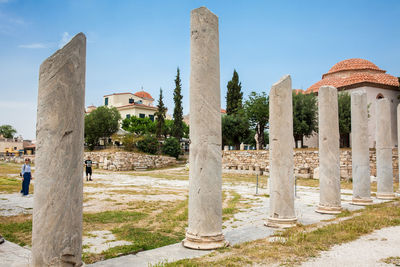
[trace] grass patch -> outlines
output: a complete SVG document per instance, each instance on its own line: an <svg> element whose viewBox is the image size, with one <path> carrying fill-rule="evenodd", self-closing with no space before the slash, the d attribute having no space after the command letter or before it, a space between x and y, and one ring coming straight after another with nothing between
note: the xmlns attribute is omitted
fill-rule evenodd
<svg viewBox="0 0 400 267"><path fill-rule="evenodd" d="M6 163L2 162L1 164L0 162L0 174L4 175L11 174L19 174L21 170L21 168L23 164L10 163Z"/></svg>
<svg viewBox="0 0 400 267"><path fill-rule="evenodd" d="M0 217L0 234L7 240L15 243L21 246L31 245L32 227L32 215L17 215L19 216Z"/></svg>
<svg viewBox="0 0 400 267"><path fill-rule="evenodd" d="M12 193L19 192L21 191L22 183L21 181L15 178L8 177L4 176L0 176L0 192L5 193Z"/></svg>
<svg viewBox="0 0 400 267"><path fill-rule="evenodd" d="M291 266L301 263L310 257L316 257L322 251L329 250L332 246L352 241L363 235L371 233L372 231L386 227L400 225L400 201L367 206L364 210L354 212L344 211L342 215L354 215L350 219L342 221L337 220L333 223L323 226L319 228L314 225L306 226L299 225L295 227L281 232L278 235L286 240L286 242L269 242L268 238L245 243L229 248L217 251L208 256L195 259L185 260L164 264L166 266L237 266L263 264L279 264Z"/></svg>
<svg viewBox="0 0 400 267"><path fill-rule="evenodd" d="M137 221L142 219L146 217L147 215L148 214L138 212L124 211L107 211L103 212L90 214L84 214L83 217L83 221L87 223L98 223L102 224L115 223L119 223Z"/></svg>
<svg viewBox="0 0 400 267"><path fill-rule="evenodd" d="M380 261L387 264L392 264L396 266L400 266L400 257L387 257L389 258L385 258Z"/></svg>

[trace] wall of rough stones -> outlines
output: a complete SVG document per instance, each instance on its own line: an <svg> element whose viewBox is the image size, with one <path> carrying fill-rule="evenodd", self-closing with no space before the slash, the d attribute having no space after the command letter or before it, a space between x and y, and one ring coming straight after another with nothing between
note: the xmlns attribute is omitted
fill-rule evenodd
<svg viewBox="0 0 400 267"><path fill-rule="evenodd" d="M90 156L96 167L107 170L116 171L123 171L139 169L154 168L160 168L177 164L176 159L172 157L159 155L152 155L130 152L84 152L84 158L86 159Z"/></svg>
<svg viewBox="0 0 400 267"><path fill-rule="evenodd" d="M247 150L243 151L233 150L230 151L223 151L223 159L222 161L224 172L234 172L255 173L269 175L269 150ZM295 149L294 154L295 172L298 177L311 178L313 177L314 169L318 167L319 163L318 150L306 149ZM350 179L352 175L352 164L351 149L340 149L340 173L342 179ZM376 153L375 149L370 149L370 170L372 176L376 176ZM394 178L397 179L399 170L397 148L393 150L393 161Z"/></svg>

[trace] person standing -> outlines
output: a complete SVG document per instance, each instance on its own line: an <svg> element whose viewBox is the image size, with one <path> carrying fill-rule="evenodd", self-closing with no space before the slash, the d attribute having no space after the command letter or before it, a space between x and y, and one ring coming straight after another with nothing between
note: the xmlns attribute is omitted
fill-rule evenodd
<svg viewBox="0 0 400 267"><path fill-rule="evenodd" d="M22 182L22 187L21 194L24 196L28 196L29 194L29 188L30 182L32 178L31 173L30 159L28 158L25 159L25 164L23 165L21 170Z"/></svg>
<svg viewBox="0 0 400 267"><path fill-rule="evenodd" d="M90 157L89 156L87 160L85 160L86 172L86 181L92 181L92 162ZM89 180L88 178L89 176Z"/></svg>

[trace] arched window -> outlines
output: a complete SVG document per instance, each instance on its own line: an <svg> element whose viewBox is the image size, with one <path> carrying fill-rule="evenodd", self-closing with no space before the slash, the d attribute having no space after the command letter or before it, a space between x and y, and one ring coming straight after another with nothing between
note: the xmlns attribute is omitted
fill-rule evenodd
<svg viewBox="0 0 400 267"><path fill-rule="evenodd" d="M376 99L380 99L384 98L384 97L380 92L376 97Z"/></svg>

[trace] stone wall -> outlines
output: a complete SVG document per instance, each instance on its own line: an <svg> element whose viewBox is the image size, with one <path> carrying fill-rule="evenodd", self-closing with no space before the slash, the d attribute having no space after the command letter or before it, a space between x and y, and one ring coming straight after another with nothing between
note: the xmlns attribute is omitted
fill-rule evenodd
<svg viewBox="0 0 400 267"><path fill-rule="evenodd" d="M118 171L123 171L139 169L155 168L159 168L173 165L177 164L176 159L172 157L157 155L152 155L130 152L85 152L84 157L86 160L89 155L94 163L95 167L107 170Z"/></svg>
<svg viewBox="0 0 400 267"><path fill-rule="evenodd" d="M262 150L254 151L256 150L242 151L232 150L230 151L223 151L223 159L222 161L224 172L238 171L250 173L256 173L268 175L269 173L269 150ZM295 149L294 152L295 172L297 176L308 178L312 178L314 169L318 167L319 163L318 150L306 149ZM352 164L351 149L340 149L340 174L342 179L350 179L352 175ZM376 176L376 156L375 149L370 149L370 170L372 176ZM399 170L397 149L393 149L393 167L395 180L397 179Z"/></svg>

